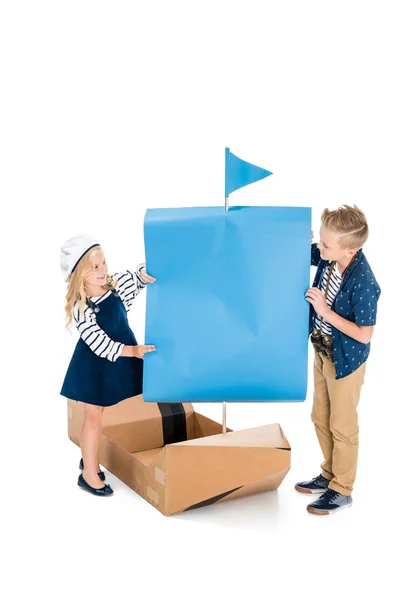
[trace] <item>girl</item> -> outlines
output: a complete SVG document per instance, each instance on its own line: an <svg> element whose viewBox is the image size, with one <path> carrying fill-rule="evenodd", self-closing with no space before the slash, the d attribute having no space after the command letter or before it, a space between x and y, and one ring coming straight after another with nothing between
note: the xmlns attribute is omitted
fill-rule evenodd
<svg viewBox="0 0 400 600"><path fill-rule="evenodd" d="M66 300L67 328L74 321L80 335L63 383L61 395L84 403L84 421L81 434L81 444L82 458L80 464L82 472L78 479L78 486L98 496L106 496L113 493L112 487L104 483L105 477L104 472L100 471L98 454L101 434L101 418L104 407L113 405L125 399L142 393L143 359L145 353L156 351L153 345L138 345L134 334L129 326L127 315L134 299L147 283L153 283L155 279L147 274L143 263L134 273L127 271L110 276L103 251L98 241L85 234L80 234L68 240L61 248L61 269L68 286Z"/></svg>

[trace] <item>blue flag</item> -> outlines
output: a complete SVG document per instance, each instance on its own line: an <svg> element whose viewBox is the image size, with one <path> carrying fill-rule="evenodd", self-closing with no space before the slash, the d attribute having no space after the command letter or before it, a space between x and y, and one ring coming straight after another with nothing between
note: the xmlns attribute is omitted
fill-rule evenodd
<svg viewBox="0 0 400 600"><path fill-rule="evenodd" d="M271 172L243 160L239 158L230 152L229 148L225 148L225 198L228 198L229 194L240 188L265 178L272 174Z"/></svg>

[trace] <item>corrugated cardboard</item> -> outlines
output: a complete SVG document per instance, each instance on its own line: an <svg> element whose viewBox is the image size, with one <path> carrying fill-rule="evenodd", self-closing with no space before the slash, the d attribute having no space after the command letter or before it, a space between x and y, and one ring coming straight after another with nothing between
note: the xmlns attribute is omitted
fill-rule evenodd
<svg viewBox="0 0 400 600"><path fill-rule="evenodd" d="M278 423L233 432L227 428L227 434L222 434L222 425L194 411L190 403L183 404L186 418L187 440L164 445L162 418L158 404L144 403L141 396L135 396L103 411L103 428L100 446L100 463L164 514L170 515L215 502L277 488L290 468L290 446ZM80 434L83 421L83 403L68 400L68 435L71 440L80 446Z"/></svg>

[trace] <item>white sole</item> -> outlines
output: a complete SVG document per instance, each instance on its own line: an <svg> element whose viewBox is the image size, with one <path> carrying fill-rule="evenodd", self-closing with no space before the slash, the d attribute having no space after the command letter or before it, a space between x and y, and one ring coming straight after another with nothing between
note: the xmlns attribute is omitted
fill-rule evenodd
<svg viewBox="0 0 400 600"><path fill-rule="evenodd" d="M352 507L352 503L333 509L329 510L324 510L314 509L316 508L309 509L307 506L307 510L310 514L323 515L323 516L332 514L338 512L343 509Z"/></svg>
<svg viewBox="0 0 400 600"><path fill-rule="evenodd" d="M322 494L329 488L322 488L318 490L311 490L307 488L303 488L299 486L295 487L295 490L301 493Z"/></svg>

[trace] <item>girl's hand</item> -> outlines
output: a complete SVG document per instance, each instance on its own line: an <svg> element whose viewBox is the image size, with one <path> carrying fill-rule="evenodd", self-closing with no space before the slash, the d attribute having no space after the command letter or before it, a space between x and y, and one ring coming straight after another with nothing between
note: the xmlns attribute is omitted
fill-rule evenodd
<svg viewBox="0 0 400 600"><path fill-rule="evenodd" d="M323 318L326 319L331 309L327 305L325 297L322 291L319 288L313 287L307 290L306 295L306 300L310 302L313 306L317 314Z"/></svg>
<svg viewBox="0 0 400 600"><path fill-rule="evenodd" d="M132 352L133 352L132 356L138 358L143 359L145 354L150 352L154 352L156 350L155 346L151 345L138 345L132 347Z"/></svg>
<svg viewBox="0 0 400 600"><path fill-rule="evenodd" d="M147 274L147 273L144 266L139 270L139 274L141 279L144 283L152 283L156 281L157 280L153 277Z"/></svg>
<svg viewBox="0 0 400 600"><path fill-rule="evenodd" d="M121 352L120 357L130 357L143 358L144 354L149 352L153 352L157 349L152 345L139 345L135 346L129 345L125 345Z"/></svg>

